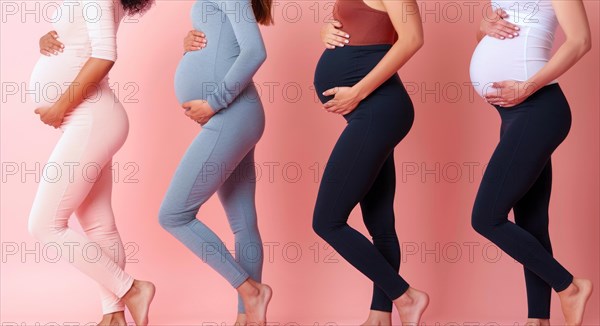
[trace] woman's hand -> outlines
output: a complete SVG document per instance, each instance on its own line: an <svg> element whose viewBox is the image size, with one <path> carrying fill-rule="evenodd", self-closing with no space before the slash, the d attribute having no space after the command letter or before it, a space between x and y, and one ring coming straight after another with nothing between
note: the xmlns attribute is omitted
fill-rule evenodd
<svg viewBox="0 0 600 326"><path fill-rule="evenodd" d="M518 36L519 27L505 20L509 15L503 10L499 8L494 12L490 18L486 17L481 21L480 26L480 32L491 37L503 40L506 38L513 38Z"/></svg>
<svg viewBox="0 0 600 326"><path fill-rule="evenodd" d="M334 96L334 98L324 104L324 108L329 112L338 114L345 115L353 111L358 105L362 100L359 96L359 92L355 88L351 87L336 87L323 92L323 95L328 96Z"/></svg>
<svg viewBox="0 0 600 326"><path fill-rule="evenodd" d="M206 100L193 100L182 104L182 106L185 110L185 115L191 119L202 125L206 124L215 113L211 107Z"/></svg>
<svg viewBox="0 0 600 326"><path fill-rule="evenodd" d="M194 30L190 30L184 40L184 50L185 52L194 51L200 50L206 47L207 41L207 40L204 33L200 31Z"/></svg>
<svg viewBox="0 0 600 326"><path fill-rule="evenodd" d="M493 83L492 88L498 90L492 94L486 94L485 99L488 103L502 107L513 107L523 102L537 90L537 88L534 83L510 80Z"/></svg>
<svg viewBox="0 0 600 326"><path fill-rule="evenodd" d="M338 47L342 47L350 42L348 39L350 36L345 32L339 29L343 26L339 21L334 20L334 21L327 23L322 27L321 32L321 38L323 42L328 49L333 49L337 46Z"/></svg>
<svg viewBox="0 0 600 326"><path fill-rule="evenodd" d="M43 107L37 108L34 112L40 116L40 120L44 123L55 128L59 128L63 121L64 117L64 110L60 109L55 105L48 107Z"/></svg>
<svg viewBox="0 0 600 326"><path fill-rule="evenodd" d="M48 56L54 55L58 55L59 52L63 52L64 46L58 39L58 35L56 31L51 31L41 37L39 41L40 51L41 54Z"/></svg>

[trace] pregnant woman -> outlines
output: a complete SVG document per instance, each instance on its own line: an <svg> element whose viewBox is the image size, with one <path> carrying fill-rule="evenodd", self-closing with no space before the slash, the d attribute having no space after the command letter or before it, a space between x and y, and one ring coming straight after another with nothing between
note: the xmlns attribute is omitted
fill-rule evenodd
<svg viewBox="0 0 600 326"><path fill-rule="evenodd" d="M322 55L316 68L314 84L326 111L342 115L347 123L330 156L320 186L313 219L313 227L316 233L332 246L338 253L374 283L371 313L365 325L391 325L392 304L396 306L403 324L417 324L428 303L428 295L413 288L399 275L400 255L399 243L395 230L395 221L393 205L395 190L394 148L408 133L413 123L414 113L412 103L399 77L397 72L423 45L422 25L415 0L337 0L334 7L335 25L327 26L324 37L326 43L338 39ZM349 214L358 203L361 207L364 222L372 238L372 242L347 224ZM335 26L343 26L343 31L335 30Z"/></svg>
<svg viewBox="0 0 600 326"><path fill-rule="evenodd" d="M475 230L493 242L512 257L524 265L530 323L534 325L549 325L551 288L558 292L566 325L581 325L585 306L592 291L590 280L574 278L553 256L548 230L548 211L552 180L551 155L568 134L571 124L571 115L569 105L556 80L580 59L590 48L590 33L585 10L581 0L568 1L558 0L494 0L499 9L493 21L482 22L482 31L479 36L480 42L473 55L470 69L472 81L477 92L498 110L502 121L500 141L491 158L482 180L473 209L472 224ZM555 54L551 55L555 30L559 23L567 38ZM515 224L508 220L508 212L514 210Z"/></svg>
<svg viewBox="0 0 600 326"><path fill-rule="evenodd" d="M164 228L222 276L237 290L239 297L237 325L249 323L265 324L267 306L271 297L271 288L261 283L263 257L261 237L258 230L255 203L255 190L254 149L264 130L264 112L258 93L252 82L252 78L267 57L258 24L268 25L272 22L271 9L271 0L233 0L223 1L199 0L194 3L191 14L194 28L203 32L211 44L200 51L187 52L180 62L175 75L175 93L187 117L203 126L192 142L177 168L161 207L159 215L160 224ZM232 256L218 236L204 224L195 217L199 209L217 191L235 237L236 259Z"/></svg>
<svg viewBox="0 0 600 326"><path fill-rule="evenodd" d="M42 56L34 67L28 88L36 91L30 97L37 107L35 111L44 123L62 130L62 134L48 161L40 182L29 219L29 229L31 234L40 241L60 246L62 257L99 284L104 316L99 325L125 325L124 306L128 307L136 325L146 325L148 321L148 309L154 295L154 285L148 282L136 280L124 271L125 255L120 236L117 230L111 204L112 179L111 166L112 157L124 143L128 132L128 119L124 109L109 87L107 75L116 60L116 34L121 20L125 14L132 15L145 11L152 3L147 0L88 0L63 3L57 9L52 20L55 30L42 37L40 43ZM85 236L68 227L68 221L72 213L76 214Z"/></svg>

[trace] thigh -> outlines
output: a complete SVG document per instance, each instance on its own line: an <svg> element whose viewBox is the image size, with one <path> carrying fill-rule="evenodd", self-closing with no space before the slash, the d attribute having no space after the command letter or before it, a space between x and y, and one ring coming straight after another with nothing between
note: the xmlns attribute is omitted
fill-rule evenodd
<svg viewBox="0 0 600 326"><path fill-rule="evenodd" d="M187 150L176 170L168 190L165 196L161 210L171 213L196 212L203 203L218 190L250 150L254 148L264 129L264 117L256 113L262 111L262 107L257 108L255 103L237 101L211 118L202 128ZM186 214L184 218L190 218L190 214Z"/></svg>
<svg viewBox="0 0 600 326"><path fill-rule="evenodd" d="M543 109L538 102L529 102L511 111L503 111L503 130L501 138L490 160L483 177L476 199L475 209L482 209L495 218L505 219L509 212L527 193L539 178L548 163L553 152L567 135L563 130L549 127L561 123L554 120L549 109L546 114L540 113Z"/></svg>
<svg viewBox="0 0 600 326"><path fill-rule="evenodd" d="M342 133L335 145L325 169L319 189L316 206L317 216L326 216L330 218L340 218L345 220L351 211L364 197L373 184L385 161L392 152L396 143L380 136L380 130L375 122L372 111L366 110L359 115L355 114Z"/></svg>
<svg viewBox="0 0 600 326"><path fill-rule="evenodd" d="M66 226L68 218L83 203L90 191L101 178L103 169L111 161L112 157L122 145L126 137L128 128L127 119L119 103L115 103L104 96L93 103L85 102L74 110L65 120L61 128L63 132L48 161L44 167L41 180L32 210L41 214L32 214L37 218L57 219L53 222Z"/></svg>

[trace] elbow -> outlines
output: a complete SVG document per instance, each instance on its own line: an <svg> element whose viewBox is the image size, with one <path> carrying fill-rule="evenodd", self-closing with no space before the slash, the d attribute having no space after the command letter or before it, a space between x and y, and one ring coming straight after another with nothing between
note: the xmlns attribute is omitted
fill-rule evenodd
<svg viewBox="0 0 600 326"><path fill-rule="evenodd" d="M582 54L584 54L588 52L592 49L592 42L590 37L583 38L581 46Z"/></svg>
<svg viewBox="0 0 600 326"><path fill-rule="evenodd" d="M572 45L580 55L581 56L585 55L586 53L590 51L592 47L591 38L589 35L584 35L586 36L583 36L571 39L570 42Z"/></svg>
<svg viewBox="0 0 600 326"><path fill-rule="evenodd" d="M407 37L406 42L409 48L413 49L414 52L416 52L423 47L424 43L424 37L422 33L415 33L408 38Z"/></svg>
<svg viewBox="0 0 600 326"><path fill-rule="evenodd" d="M252 56L256 59L257 63L259 66L263 64L266 60L267 59L267 55L266 50L264 46L260 46L253 50L253 52Z"/></svg>
<svg viewBox="0 0 600 326"><path fill-rule="evenodd" d="M413 42L415 50L416 51L420 49L424 46L424 38L421 34L420 36L414 38Z"/></svg>
<svg viewBox="0 0 600 326"><path fill-rule="evenodd" d="M397 42L401 43L401 47L408 50L409 51L413 54L415 53L424 46L424 38L422 34L416 34L411 36L400 39L399 38Z"/></svg>
<svg viewBox="0 0 600 326"><path fill-rule="evenodd" d="M267 56L266 50L263 44L255 44L257 45L247 46L241 50L240 57L244 57L246 62L252 62L257 68L261 66L266 60Z"/></svg>
<svg viewBox="0 0 600 326"><path fill-rule="evenodd" d="M264 62L265 62L267 58L267 54L265 49L263 47L261 50L256 52L256 56L257 60L261 66Z"/></svg>

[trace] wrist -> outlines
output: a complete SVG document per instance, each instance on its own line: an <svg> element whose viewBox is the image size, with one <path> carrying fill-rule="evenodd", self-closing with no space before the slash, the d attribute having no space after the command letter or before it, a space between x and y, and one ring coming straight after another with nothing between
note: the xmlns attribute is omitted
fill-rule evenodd
<svg viewBox="0 0 600 326"><path fill-rule="evenodd" d="M213 96L212 97L210 93L206 100L206 103L207 105L215 114L223 108L221 106L220 108L217 102Z"/></svg>
<svg viewBox="0 0 600 326"><path fill-rule="evenodd" d="M369 95L365 88L361 83L358 83L351 87L351 89L356 98L361 101L363 100Z"/></svg>
<svg viewBox="0 0 600 326"><path fill-rule="evenodd" d="M524 82L524 91L526 96L529 96L536 92L544 86L545 84L533 79L531 79Z"/></svg>
<svg viewBox="0 0 600 326"><path fill-rule="evenodd" d="M69 109L69 104L71 103L65 103L61 98L57 102L56 101L52 107L52 110L56 110L55 111L64 115Z"/></svg>

